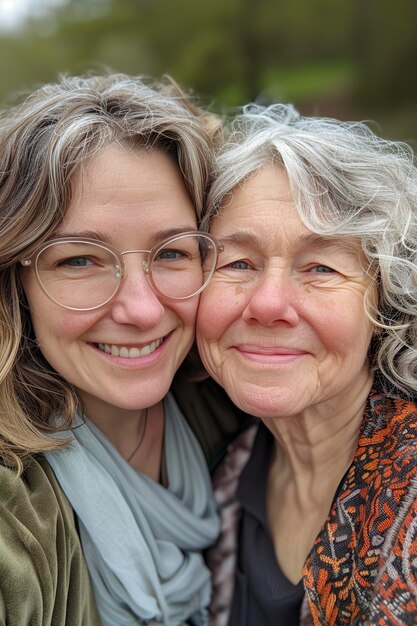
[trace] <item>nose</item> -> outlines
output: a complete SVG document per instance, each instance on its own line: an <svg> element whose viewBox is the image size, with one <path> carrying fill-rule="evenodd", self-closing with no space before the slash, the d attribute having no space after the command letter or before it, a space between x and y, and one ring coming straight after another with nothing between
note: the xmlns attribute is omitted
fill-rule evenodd
<svg viewBox="0 0 417 626"><path fill-rule="evenodd" d="M120 324L131 324L139 327L145 330L153 328L160 321L164 314L165 308L151 287L146 274L145 274L142 261L138 259L134 263L132 258L129 269L125 266L121 285L118 292L112 302L111 307L111 312L113 320Z"/></svg>
<svg viewBox="0 0 417 626"><path fill-rule="evenodd" d="M293 282L288 274L285 270L275 270L265 274L262 278L252 289L249 294L247 303L242 315L242 319L248 323L258 323L264 326L273 326L281 324L286 326L293 327L299 322L298 303L300 296L297 287Z"/></svg>

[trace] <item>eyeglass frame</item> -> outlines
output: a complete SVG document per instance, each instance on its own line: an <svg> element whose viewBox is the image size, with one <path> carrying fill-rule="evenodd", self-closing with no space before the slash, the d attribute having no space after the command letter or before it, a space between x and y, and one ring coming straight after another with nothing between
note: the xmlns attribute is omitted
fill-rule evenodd
<svg viewBox="0 0 417 626"><path fill-rule="evenodd" d="M96 310L108 304L117 294L121 287L124 275L125 260L124 256L128 254L141 253L147 253L147 258L142 260L143 271L147 277L152 290L159 297L170 300L179 301L186 300L200 294L209 283L216 269L218 257L224 248L222 243L210 234L205 232L196 230L197 231L187 231L165 238L150 249L136 249L121 251L109 244L94 238L66 236L52 238L44 242L28 257L19 260L21 265L32 270L41 289L50 300L59 306L68 310L83 312ZM38 272L38 259L45 249L60 243L80 243L93 244L112 253L119 263L115 268L120 274L116 288L110 297L101 304L86 308L72 307L63 304L54 299L48 292L43 284ZM184 237L191 237L196 236L209 240L213 247L215 258L209 275L198 290L188 296L176 297L166 295L159 290L154 282L150 268L155 257L159 250L168 244Z"/></svg>

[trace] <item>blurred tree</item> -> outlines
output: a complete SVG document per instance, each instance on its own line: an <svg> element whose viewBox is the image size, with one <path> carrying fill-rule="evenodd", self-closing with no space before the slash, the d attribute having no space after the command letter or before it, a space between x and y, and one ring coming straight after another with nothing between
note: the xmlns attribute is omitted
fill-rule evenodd
<svg viewBox="0 0 417 626"><path fill-rule="evenodd" d="M395 5L389 0L214 0L205 3L186 0L68 0L64 4L51 8L47 16L29 19L20 32L0 35L0 100L8 99L10 93L55 78L58 72L78 73L91 69L108 69L157 76L168 72L181 84L198 92L205 102L215 99L216 107L234 107L248 101L291 100L309 112L352 116L352 94L356 93L358 101L367 100L366 116L373 116L372 107L381 109L381 103L408 101L410 108L407 119L417 125L416 105L417 83L413 77L417 59L417 0L403 0Z"/></svg>
<svg viewBox="0 0 417 626"><path fill-rule="evenodd" d="M415 100L417 96L417 82L415 78L417 63L417 2L413 0L404 0L393 5L392 0L354 0L353 39L353 55L356 61L357 75L357 96L370 102L381 101L386 103Z"/></svg>
<svg viewBox="0 0 417 626"><path fill-rule="evenodd" d="M264 94L275 68L279 80L279 70L285 64L320 59L330 55L337 57L348 55L349 34L349 3L344 2L345 11L335 10L333 0L316 0L314 7L309 0L231 0L213 0L199 4L190 0L70 0L65 4L57 7L49 14L49 20L33 20L28 23L24 35L24 50L32 49L34 63L43 50L54 49L54 54L45 65L45 72L53 74L58 70L77 72L87 68L106 65L129 72L153 74L170 73L180 82L207 96L212 95L227 104L240 104ZM342 27L333 28L334 21L341 18L341 13L347 18L341 20Z"/></svg>

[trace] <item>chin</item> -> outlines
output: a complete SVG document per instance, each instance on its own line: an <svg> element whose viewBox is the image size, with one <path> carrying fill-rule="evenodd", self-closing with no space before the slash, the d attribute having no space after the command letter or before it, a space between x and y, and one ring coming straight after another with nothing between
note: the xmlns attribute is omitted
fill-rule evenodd
<svg viewBox="0 0 417 626"><path fill-rule="evenodd" d="M232 401L242 410L249 414L262 419L274 418L291 414L295 406L295 398L284 388L276 388L270 389L249 383L245 383L230 389L225 388Z"/></svg>

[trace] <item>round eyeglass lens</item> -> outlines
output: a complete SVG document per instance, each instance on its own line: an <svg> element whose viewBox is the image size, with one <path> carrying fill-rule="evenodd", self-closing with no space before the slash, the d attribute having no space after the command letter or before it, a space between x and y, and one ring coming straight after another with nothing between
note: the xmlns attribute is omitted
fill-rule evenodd
<svg viewBox="0 0 417 626"><path fill-rule="evenodd" d="M217 259L217 249L210 237L202 233L196 234L192 233L173 238L155 250L149 260L149 276L155 290L162 295L175 299L183 299L188 298L202 291L212 276Z"/></svg>
<svg viewBox="0 0 417 626"><path fill-rule="evenodd" d="M109 301L117 291L121 276L121 271L118 258L112 251L98 244L78 241L53 242L40 251L36 260L36 271L40 284L47 295L59 305L76 310L84 310L96 308Z"/></svg>

